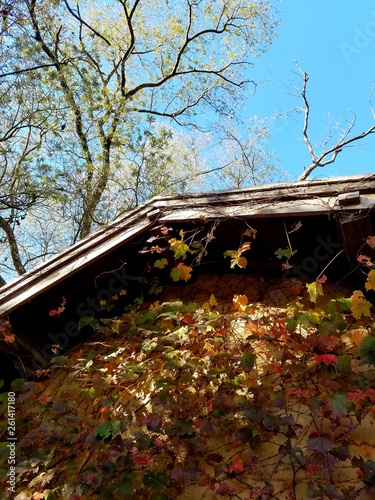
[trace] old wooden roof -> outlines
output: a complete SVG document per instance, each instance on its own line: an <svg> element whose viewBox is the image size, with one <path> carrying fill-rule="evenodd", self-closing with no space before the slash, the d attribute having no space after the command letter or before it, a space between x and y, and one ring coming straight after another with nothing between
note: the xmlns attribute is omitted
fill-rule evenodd
<svg viewBox="0 0 375 500"><path fill-rule="evenodd" d="M348 176L299 182L258 186L241 189L188 194L176 196L159 196L136 208L123 214L112 222L1 288L0 299L0 318L104 256L151 227L157 222L162 223L204 219L298 216L325 214L345 210L346 213L366 211L375 206L375 174Z"/></svg>

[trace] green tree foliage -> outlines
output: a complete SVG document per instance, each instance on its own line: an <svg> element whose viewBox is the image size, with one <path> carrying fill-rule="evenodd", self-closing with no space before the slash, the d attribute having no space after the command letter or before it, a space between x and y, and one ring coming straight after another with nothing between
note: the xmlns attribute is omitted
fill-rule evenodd
<svg viewBox="0 0 375 500"><path fill-rule="evenodd" d="M183 153L179 163L170 153L175 143L168 120L175 126L189 126L209 130L210 124L220 116L229 115L246 95L251 83L244 76L253 58L265 49L272 40L276 23L272 4L265 0L252 1L234 0L216 2L204 1L173 1L105 0L101 2L82 0L74 4L69 1L12 0L4 12L0 41L1 95L7 98L1 102L13 117L20 106L32 140L25 151L22 144L27 129L17 129L11 138L18 141L16 151L23 164L4 163L8 177L18 168L24 183L32 173L33 184L29 190L35 193L35 183L45 178L54 194L52 205L56 206L64 223L69 220L71 241L84 237L99 223L151 195L185 189L193 176L182 175L186 162ZM122 186L125 200L114 207L110 207L110 199ZM152 118L160 121L153 127ZM178 165L177 173L171 168Z"/></svg>

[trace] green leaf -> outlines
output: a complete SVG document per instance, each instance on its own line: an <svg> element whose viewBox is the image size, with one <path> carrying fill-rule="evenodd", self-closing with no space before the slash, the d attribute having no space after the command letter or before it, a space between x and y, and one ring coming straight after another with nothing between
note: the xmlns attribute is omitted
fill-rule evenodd
<svg viewBox="0 0 375 500"><path fill-rule="evenodd" d="M136 320L136 324L138 325L142 325L154 321L155 317L154 313L151 311L147 311L146 313L140 316L137 316Z"/></svg>
<svg viewBox="0 0 375 500"><path fill-rule="evenodd" d="M94 434L95 437L99 437L105 439L107 439L111 434L114 435L118 433L120 429L120 422L117 420L112 420L110 421L106 421L102 423L95 429Z"/></svg>
<svg viewBox="0 0 375 500"><path fill-rule="evenodd" d="M297 253L297 249L293 251L291 247L287 247L284 249L280 248L273 253L280 259L284 257L288 260L291 257Z"/></svg>
<svg viewBox="0 0 375 500"><path fill-rule="evenodd" d="M362 359L369 364L375 364L375 337L371 336L370 336L363 338L360 344L359 350L359 354Z"/></svg>
<svg viewBox="0 0 375 500"><path fill-rule="evenodd" d="M350 375L352 372L351 361L352 363L352 356L348 355L342 355L338 357L338 363L337 367L340 373L344 375Z"/></svg>
<svg viewBox="0 0 375 500"><path fill-rule="evenodd" d="M150 487L151 488L157 492L164 488L166 488L169 484L169 479L165 472L159 472L155 473L151 471L146 471L143 477L143 482L146 487Z"/></svg>
<svg viewBox="0 0 375 500"><path fill-rule="evenodd" d="M17 378L19 379L14 379L11 383L11 388L14 390L12 391L16 391L16 392L21 390L25 382L25 380L21 378Z"/></svg>
<svg viewBox="0 0 375 500"><path fill-rule="evenodd" d="M253 451L254 451L258 450L261 446L261 439L260 435L254 435L253 430L249 427L244 427L235 432L233 436L233 441L240 441L244 443L249 445Z"/></svg>
<svg viewBox="0 0 375 500"><path fill-rule="evenodd" d="M247 353L245 353L240 359L240 364L242 368L247 369L252 369L255 363L255 354L251 352Z"/></svg>
<svg viewBox="0 0 375 500"><path fill-rule="evenodd" d="M120 493L125 497L129 496L133 493L134 489L134 474L132 471L128 471L128 472L124 474L121 484L119 488Z"/></svg>
<svg viewBox="0 0 375 500"><path fill-rule="evenodd" d="M345 311L350 311L351 309L351 299L349 298L341 298L337 299L337 301L340 305L341 309Z"/></svg>
<svg viewBox="0 0 375 500"><path fill-rule="evenodd" d="M164 267L168 265L168 262L166 258L161 258L163 259L157 260L155 261L154 266L155 267L159 269L163 269Z"/></svg>
<svg viewBox="0 0 375 500"><path fill-rule="evenodd" d="M332 400L332 411L335 416L339 418L342 418L346 416L351 408L352 408L352 403L348 395L344 393L335 393Z"/></svg>

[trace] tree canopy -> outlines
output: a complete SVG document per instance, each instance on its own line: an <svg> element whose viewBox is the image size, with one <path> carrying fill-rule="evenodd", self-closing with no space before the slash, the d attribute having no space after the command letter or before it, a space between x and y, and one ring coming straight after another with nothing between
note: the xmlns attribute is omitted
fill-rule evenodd
<svg viewBox="0 0 375 500"><path fill-rule="evenodd" d="M0 200L0 223L6 237L2 240L10 248L9 267L22 274L28 265L85 236L100 223L105 223L118 213L161 191L165 193L191 188L195 176L207 170L202 162L197 162L188 137L179 136L176 127L182 126L189 130L208 131L220 117L231 115L255 84L249 77L252 60L270 45L277 21L272 3L265 0L252 1L232 0L215 2L186 0L176 1L104 0L100 2L81 0L75 4L68 1L12 0L4 7L0 41L0 85L2 114L1 135L2 178ZM35 226L49 227L53 218L53 239L50 231L35 234ZM62 245L56 242L58 232Z"/></svg>

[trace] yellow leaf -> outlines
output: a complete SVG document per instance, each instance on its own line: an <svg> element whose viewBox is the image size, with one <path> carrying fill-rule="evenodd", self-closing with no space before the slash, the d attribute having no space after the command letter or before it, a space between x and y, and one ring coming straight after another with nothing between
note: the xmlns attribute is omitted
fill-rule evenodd
<svg viewBox="0 0 375 500"><path fill-rule="evenodd" d="M209 301L210 306L214 307L218 305L215 297L214 294L211 294Z"/></svg>
<svg viewBox="0 0 375 500"><path fill-rule="evenodd" d="M367 317L371 316L370 309L372 304L366 300L362 292L356 289L351 296L351 311L354 318L358 319L362 316L367 316Z"/></svg>
<svg viewBox="0 0 375 500"><path fill-rule="evenodd" d="M122 322L122 321L118 319L119 320L112 320L110 325L113 332L115 333L119 333L120 331L120 326Z"/></svg>
<svg viewBox="0 0 375 500"><path fill-rule="evenodd" d="M101 305L99 306L103 306L106 305L107 301L106 303L106 300L100 300L99 304Z"/></svg>
<svg viewBox="0 0 375 500"><path fill-rule="evenodd" d="M373 268L369 273L367 277L367 282L366 280L365 286L366 290L375 290L375 271Z"/></svg>
<svg viewBox="0 0 375 500"><path fill-rule="evenodd" d="M310 284L306 284L306 286L309 296L309 300L312 302L316 302L318 297L324 295L323 291L322 284L316 281Z"/></svg>
<svg viewBox="0 0 375 500"><path fill-rule="evenodd" d="M163 308L162 307L160 304L160 301L156 301L150 305L149 310L153 312L157 311Z"/></svg>
<svg viewBox="0 0 375 500"><path fill-rule="evenodd" d="M123 290L120 291L120 295L123 296L127 294L127 291L123 289Z"/></svg>
<svg viewBox="0 0 375 500"><path fill-rule="evenodd" d="M244 232L244 236L248 236L253 238L255 239L257 231L258 230L252 229L248 229Z"/></svg>
<svg viewBox="0 0 375 500"><path fill-rule="evenodd" d="M182 258L182 259L186 258L187 253L189 249L188 245L181 240L177 240L176 238L172 238L169 242L171 250L174 252L174 257L177 259Z"/></svg>
<svg viewBox="0 0 375 500"><path fill-rule="evenodd" d="M246 295L239 295L235 294L233 298L233 302L235 307L238 311L243 311L245 310L248 303L248 300Z"/></svg>
<svg viewBox="0 0 375 500"><path fill-rule="evenodd" d="M157 260L155 261L154 266L155 267L159 269L163 269L168 263L167 259L165 258L161 258L163 259Z"/></svg>

